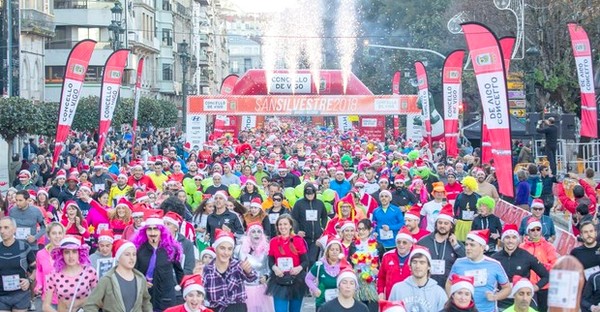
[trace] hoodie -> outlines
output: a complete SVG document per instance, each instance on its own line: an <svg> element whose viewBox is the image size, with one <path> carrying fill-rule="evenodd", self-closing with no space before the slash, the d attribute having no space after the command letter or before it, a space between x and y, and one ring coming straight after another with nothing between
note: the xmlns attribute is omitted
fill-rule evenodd
<svg viewBox="0 0 600 312"><path fill-rule="evenodd" d="M309 183L304 186L304 198L298 200L294 205L291 214L296 223L295 232L301 231L305 231L305 240L309 241L313 241L322 236L324 227L326 227L328 219L327 211L323 202L316 198L316 187ZM306 198L306 190L311 189L315 194L314 198L310 200Z"/></svg>
<svg viewBox="0 0 600 312"><path fill-rule="evenodd" d="M406 306L406 311L442 311L448 299L446 293L438 284L435 280L429 278L426 284L421 287L415 284L414 278L411 276L401 282L395 284L393 287L388 300L393 301L402 301Z"/></svg>

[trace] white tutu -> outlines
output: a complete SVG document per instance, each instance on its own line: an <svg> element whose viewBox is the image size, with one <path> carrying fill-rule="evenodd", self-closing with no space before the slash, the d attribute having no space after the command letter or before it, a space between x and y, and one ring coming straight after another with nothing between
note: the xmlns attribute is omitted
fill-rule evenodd
<svg viewBox="0 0 600 312"><path fill-rule="evenodd" d="M248 312L274 312L274 307L273 298L265 294L266 289L267 287L265 283L261 285L245 285L247 296L246 304Z"/></svg>

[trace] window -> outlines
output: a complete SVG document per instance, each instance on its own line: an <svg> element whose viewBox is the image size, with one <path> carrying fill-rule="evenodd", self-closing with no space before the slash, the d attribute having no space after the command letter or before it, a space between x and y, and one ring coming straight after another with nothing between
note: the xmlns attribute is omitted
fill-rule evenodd
<svg viewBox="0 0 600 312"><path fill-rule="evenodd" d="M238 73L239 71L239 65L238 61L232 61L231 64L231 71L234 73Z"/></svg>
<svg viewBox="0 0 600 312"><path fill-rule="evenodd" d="M96 41L101 41L100 38L100 29L98 28L91 28L79 27L81 28L77 28L78 36L77 38L79 42L80 41L86 39L92 39Z"/></svg>
<svg viewBox="0 0 600 312"><path fill-rule="evenodd" d="M171 11L171 4L169 0L163 0L162 5L162 9L165 11Z"/></svg>
<svg viewBox="0 0 600 312"><path fill-rule="evenodd" d="M65 70L65 66L46 66L45 69L45 82L48 83L52 84L57 83L62 83L64 75Z"/></svg>
<svg viewBox="0 0 600 312"><path fill-rule="evenodd" d="M172 42L171 31L170 29L163 29L162 32L162 40L163 44L168 46L172 46Z"/></svg>
<svg viewBox="0 0 600 312"><path fill-rule="evenodd" d="M171 64L163 64L162 69L162 80L168 81L172 81L173 79L173 65Z"/></svg>
<svg viewBox="0 0 600 312"><path fill-rule="evenodd" d="M252 69L252 60L249 58L245 58L244 61L244 71L246 71L250 69Z"/></svg>

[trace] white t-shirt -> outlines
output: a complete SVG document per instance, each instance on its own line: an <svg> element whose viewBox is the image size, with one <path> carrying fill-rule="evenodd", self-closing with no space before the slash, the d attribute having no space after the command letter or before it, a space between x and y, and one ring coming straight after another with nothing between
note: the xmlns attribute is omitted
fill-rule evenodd
<svg viewBox="0 0 600 312"><path fill-rule="evenodd" d="M421 215L426 217L427 222L427 226L426 230L432 233L434 232L435 226L435 221L439 213L443 206L443 200L438 203L433 200L424 204L421 210Z"/></svg>

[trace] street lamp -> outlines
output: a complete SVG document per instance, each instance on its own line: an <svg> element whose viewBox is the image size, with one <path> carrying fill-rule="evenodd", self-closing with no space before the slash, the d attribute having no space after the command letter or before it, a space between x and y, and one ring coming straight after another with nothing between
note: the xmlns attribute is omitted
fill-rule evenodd
<svg viewBox="0 0 600 312"><path fill-rule="evenodd" d="M537 105L536 101L535 78L535 71L537 64L538 58L540 55L540 51L534 46L527 49L525 53L528 59L527 63L529 64L528 79L528 84L527 89L529 90L530 98L530 102L528 102L526 107L528 112L535 112Z"/></svg>
<svg viewBox="0 0 600 312"><path fill-rule="evenodd" d="M502 10L508 10L515 16L516 20L517 27L515 44L514 51L514 55L513 59L524 59L524 39L525 23L524 25L525 0L493 0L494 5L497 9ZM516 51L520 51L520 55L516 55Z"/></svg>
<svg viewBox="0 0 600 312"><path fill-rule="evenodd" d="M120 2L116 1L111 9L112 17L111 23L108 28L111 33L113 34L111 44L113 51L115 51L121 48L121 36L125 31L122 25L123 24L122 19L122 15L123 9Z"/></svg>
<svg viewBox="0 0 600 312"><path fill-rule="evenodd" d="M182 128L184 128L186 121L187 116L186 115L187 105L186 100L187 102L187 87L186 80L189 64L191 57L188 51L188 44L185 39L180 43L178 48L179 52L179 56L181 60L182 72L183 75L182 80Z"/></svg>
<svg viewBox="0 0 600 312"><path fill-rule="evenodd" d="M413 51L420 52L425 52L433 54L445 60L446 56L436 51L428 49L420 48L403 47L397 46L380 45L376 44L370 44L368 40L364 40L363 43L364 45L367 49L371 47L376 48L390 49L399 50Z"/></svg>

